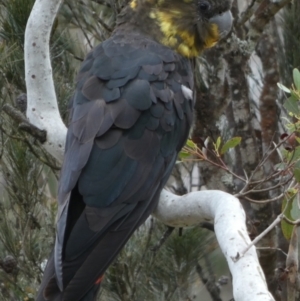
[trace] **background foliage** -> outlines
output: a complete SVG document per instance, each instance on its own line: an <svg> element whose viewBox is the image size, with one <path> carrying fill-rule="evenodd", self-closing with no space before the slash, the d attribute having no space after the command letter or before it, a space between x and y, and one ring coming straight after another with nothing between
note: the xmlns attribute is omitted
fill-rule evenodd
<svg viewBox="0 0 300 301"><path fill-rule="evenodd" d="M197 90L196 121L190 149L182 157L182 162L178 163L168 184L173 193L183 194L194 189L221 189L239 196L248 216L249 232L253 238L264 230L283 209L293 211L286 204L293 200L297 200L299 179L296 172L299 158L297 114L287 115L291 110L285 100L290 96L281 92L276 86L279 81L289 88L293 81L292 70L300 65L300 31L299 26L300 6L299 1L279 1L277 9L270 1L254 1L234 1L232 12L235 18L233 33L215 48L206 52L198 59L196 71ZM23 113L26 106L23 51L25 26L34 1L12 0L0 0L0 271L0 300L33 300L41 279L43 267L53 244L56 209L56 189L59 169L55 161L42 150L38 141L18 128L18 124L8 117L2 109L5 104L11 104ZM229 300L231 296L226 264L221 256L210 225L204 224L192 229L173 230L150 218L144 227L138 230L106 274L101 294L101 300L113 301L156 300ZM128 0L86 0L76 1L66 0L55 23L51 39L51 49L54 79L62 117L66 120L68 101L73 90L76 73L85 55L93 46L107 38L112 33L117 15ZM284 231L278 226L261 240L259 248L261 262L271 291L277 300L286 300L288 295L288 275L286 263L289 241L285 231L290 231L290 224L287 220ZM293 222L300 217L296 215L286 214ZM274 15L281 6L285 8L275 18ZM264 14L265 7L270 9Z"/></svg>

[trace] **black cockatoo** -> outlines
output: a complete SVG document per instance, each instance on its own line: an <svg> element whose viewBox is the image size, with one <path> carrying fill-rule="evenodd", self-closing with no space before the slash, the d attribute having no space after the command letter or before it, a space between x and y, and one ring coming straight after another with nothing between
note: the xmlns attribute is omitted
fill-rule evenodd
<svg viewBox="0 0 300 301"><path fill-rule="evenodd" d="M45 270L43 279L36 301L91 301L96 299L102 277L105 271L133 233L147 218L157 205L160 193L169 177L178 154L187 139L193 120L194 86L192 61L205 49L211 47L230 30L232 22L230 10L231 0L132 0L118 17L116 28L110 38L96 47L87 56L80 69L70 111L70 119L66 143L65 156L60 179L58 196L59 206L56 243Z"/></svg>

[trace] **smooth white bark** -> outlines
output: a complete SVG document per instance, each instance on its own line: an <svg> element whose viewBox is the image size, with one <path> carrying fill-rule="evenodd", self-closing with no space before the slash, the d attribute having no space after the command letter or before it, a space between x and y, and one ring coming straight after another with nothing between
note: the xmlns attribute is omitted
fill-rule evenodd
<svg viewBox="0 0 300 301"><path fill-rule="evenodd" d="M250 248L243 257L239 256L246 248L251 241L248 235L245 223L245 213L238 199L231 195L221 191L213 190L192 192L183 196L177 196L163 189L161 194L159 204L153 215L164 223L170 226L177 227L193 226L205 221L209 221L214 223L215 233L221 249L227 261L232 274L234 299L237 301L265 301L274 300L272 296L268 291L264 275L259 263L255 247Z"/></svg>
<svg viewBox="0 0 300 301"><path fill-rule="evenodd" d="M259 264L255 248L253 246L242 258L237 257L250 242L245 225L245 214L238 200L231 195L220 191L205 191L193 192L181 197L175 195L165 190L161 194L159 205L154 214L159 219L166 224L180 227L196 225L203 221L212 221L215 226L215 231L219 244L228 262L233 279L234 297L235 301L265 301L274 300L267 288L263 273ZM52 25L62 0L36 0L26 28L25 41L25 66L28 101L27 116L30 122L36 126L47 131L47 141L44 146L47 151L62 162L65 140L66 128L61 119L58 109L52 74L49 50L49 39Z"/></svg>
<svg viewBox="0 0 300 301"><path fill-rule="evenodd" d="M26 114L30 122L37 127L47 131L47 140L44 146L46 150L61 162L63 158L63 153L66 134L66 128L60 116L58 108L52 75L52 70L50 57L49 44L51 29L62 0L36 0L28 21L25 33L25 75L27 90L27 95L28 101Z"/></svg>

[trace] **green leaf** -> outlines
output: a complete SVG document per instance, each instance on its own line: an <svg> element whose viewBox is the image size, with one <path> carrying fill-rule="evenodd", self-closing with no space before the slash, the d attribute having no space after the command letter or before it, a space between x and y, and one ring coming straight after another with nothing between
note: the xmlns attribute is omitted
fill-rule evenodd
<svg viewBox="0 0 300 301"><path fill-rule="evenodd" d="M217 139L215 146L216 151L219 152L220 144L221 146L221 140L222 142L220 135Z"/></svg>
<svg viewBox="0 0 300 301"><path fill-rule="evenodd" d="M298 89L296 90L300 90L300 74L299 70L295 68L294 70L293 68L293 79L295 86Z"/></svg>
<svg viewBox="0 0 300 301"><path fill-rule="evenodd" d="M179 158L181 159L185 159L191 156L191 153L190 153L186 151L181 151L179 154Z"/></svg>
<svg viewBox="0 0 300 301"><path fill-rule="evenodd" d="M291 96L289 97L292 97L294 101L299 101L299 97L297 93L297 91L293 90L291 90Z"/></svg>
<svg viewBox="0 0 300 301"><path fill-rule="evenodd" d="M187 146L195 150L197 149L197 146L192 140L188 139L186 143Z"/></svg>
<svg viewBox="0 0 300 301"><path fill-rule="evenodd" d="M296 200L294 200L292 209L291 214L293 220L298 220L300 217L300 211L299 206L300 196L298 191L295 199Z"/></svg>
<svg viewBox="0 0 300 301"><path fill-rule="evenodd" d="M277 171L281 170L285 170L287 166L288 165L284 162L282 162L274 165L274 169Z"/></svg>
<svg viewBox="0 0 300 301"><path fill-rule="evenodd" d="M294 176L298 183L300 183L300 161L297 161L295 165L293 171Z"/></svg>
<svg viewBox="0 0 300 301"><path fill-rule="evenodd" d="M297 100L293 97L289 97L285 102L283 106L285 107L288 112L293 114L295 115L299 115L300 112L298 106L298 100Z"/></svg>
<svg viewBox="0 0 300 301"><path fill-rule="evenodd" d="M290 152L290 158L291 162L295 162L299 160L300 158L300 146L298 146L293 150L295 151Z"/></svg>
<svg viewBox="0 0 300 301"><path fill-rule="evenodd" d="M283 199L282 206L282 213L285 208L284 214L288 219L293 220L294 220L292 216L293 203L295 200L295 192L290 191L292 192L288 193L288 197ZM288 240L290 240L294 226L288 223L284 220L282 220L281 223L281 227L284 237ZM292 198L292 200L289 200L288 206L287 203L287 199L289 199Z"/></svg>
<svg viewBox="0 0 300 301"><path fill-rule="evenodd" d="M241 139L243 138L240 137L234 137L230 139L222 146L221 153L222 154L226 153L230 148L234 148L235 147L241 143Z"/></svg>
<svg viewBox="0 0 300 301"><path fill-rule="evenodd" d="M277 86L282 90L287 93L290 93L291 92L290 89L289 89L280 83L277 83Z"/></svg>

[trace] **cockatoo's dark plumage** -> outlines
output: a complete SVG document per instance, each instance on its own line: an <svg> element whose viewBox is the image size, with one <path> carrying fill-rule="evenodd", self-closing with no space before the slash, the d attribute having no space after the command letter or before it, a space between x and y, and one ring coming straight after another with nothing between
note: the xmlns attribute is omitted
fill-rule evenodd
<svg viewBox="0 0 300 301"><path fill-rule="evenodd" d="M194 91L193 71L189 60L199 54L203 49L213 46L224 33L230 29L232 15L228 12L230 1L218 0L205 1L199 0L133 0L119 17L117 27L113 35L90 52L83 63L78 76L76 88L72 101L64 161L59 186L59 212L55 248L49 260L41 287L36 301L90 301L95 300L101 277L132 234L148 217L157 204L160 193L170 174L179 152L187 138L193 121Z"/></svg>

